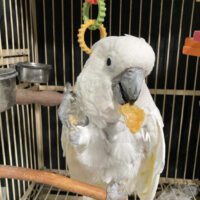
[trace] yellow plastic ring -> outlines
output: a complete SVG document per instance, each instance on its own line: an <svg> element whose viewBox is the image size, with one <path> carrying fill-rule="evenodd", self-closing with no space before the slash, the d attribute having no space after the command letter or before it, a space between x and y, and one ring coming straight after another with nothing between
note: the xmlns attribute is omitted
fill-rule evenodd
<svg viewBox="0 0 200 200"><path fill-rule="evenodd" d="M91 54L92 52L91 48L90 48L86 45L84 35L85 37L85 33L88 27L90 27L90 26L95 24L95 20L90 20L86 21L83 25L82 23L80 30L79 28L78 39L79 44L83 51L84 51L88 54ZM100 37L103 38L107 36L107 33L105 27L102 25L104 24L100 25L98 29L99 29L100 33Z"/></svg>

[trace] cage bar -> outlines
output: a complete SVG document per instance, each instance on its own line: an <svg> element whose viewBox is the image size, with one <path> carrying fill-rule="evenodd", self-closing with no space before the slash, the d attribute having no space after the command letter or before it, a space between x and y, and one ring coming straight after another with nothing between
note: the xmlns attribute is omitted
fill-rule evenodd
<svg viewBox="0 0 200 200"><path fill-rule="evenodd" d="M181 110L181 117L179 131L179 135L177 151L176 157L175 174L175 178L177 177L178 169L179 156L180 150L181 139L182 135L183 119L184 110L185 100L185 95L183 95L183 100ZM189 56L187 56L186 61L186 69L184 83L184 90L186 90L187 79L188 75L189 60ZM192 26L194 17L194 13L195 3L193 0L191 15L190 24L190 28L189 33L191 36L192 32Z"/></svg>
<svg viewBox="0 0 200 200"><path fill-rule="evenodd" d="M157 43L157 48L156 57L157 55L156 62L156 66L155 64L156 71L155 78L156 76L155 81L155 87L154 85L155 91L157 90L158 74L158 69L159 63L160 51L161 35L162 20L163 6L163 0L159 1L161 2L160 9L160 14L159 27L159 31ZM154 96L154 100L156 101L156 93Z"/></svg>
<svg viewBox="0 0 200 200"><path fill-rule="evenodd" d="M179 64L177 63L179 63L180 51L180 44L182 29L183 14L184 6L184 1L182 1L181 10L180 23L179 27L178 44L177 52L176 65L175 77L174 84L175 82L174 88L176 88L177 84L177 76ZM175 107L175 95L173 95L172 106L172 115L170 125L170 131L169 136L170 134L168 148L167 166L166 176L168 176L169 164L170 155L171 151L171 147L172 133L173 123ZM163 109L164 109L165 105L165 100L166 96L164 96L164 98ZM168 66L167 68L166 75L168 74ZM163 117L164 119L164 114L165 114L164 112L165 110L163 110ZM167 84L167 77L165 83ZM166 89L166 84L165 87ZM168 48L170 48L169 46ZM168 62L167 64L169 64Z"/></svg>

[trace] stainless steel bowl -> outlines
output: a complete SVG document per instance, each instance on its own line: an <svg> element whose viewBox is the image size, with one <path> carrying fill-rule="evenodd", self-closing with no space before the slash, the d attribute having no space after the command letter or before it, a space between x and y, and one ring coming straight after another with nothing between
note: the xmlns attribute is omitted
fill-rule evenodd
<svg viewBox="0 0 200 200"><path fill-rule="evenodd" d="M38 63L28 62L24 62L26 63L18 63L16 66L16 70L18 71L19 75L18 77L19 81L23 82L34 83L47 83L49 80L50 71L52 68L52 66L50 65Z"/></svg>
<svg viewBox="0 0 200 200"><path fill-rule="evenodd" d="M11 68L0 68L0 112L2 112L7 110L12 106L15 104L16 100L16 77L18 73L17 73L15 69Z"/></svg>

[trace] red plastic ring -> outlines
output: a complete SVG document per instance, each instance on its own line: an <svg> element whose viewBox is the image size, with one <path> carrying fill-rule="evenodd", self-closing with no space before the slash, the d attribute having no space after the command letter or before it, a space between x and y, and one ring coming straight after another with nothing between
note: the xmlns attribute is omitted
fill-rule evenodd
<svg viewBox="0 0 200 200"><path fill-rule="evenodd" d="M95 4L96 5L97 4L97 0L87 0L85 1L91 4Z"/></svg>

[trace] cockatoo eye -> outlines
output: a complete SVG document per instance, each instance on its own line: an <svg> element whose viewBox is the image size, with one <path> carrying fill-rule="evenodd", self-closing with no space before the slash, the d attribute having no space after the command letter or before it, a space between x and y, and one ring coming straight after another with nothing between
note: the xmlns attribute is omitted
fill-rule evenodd
<svg viewBox="0 0 200 200"><path fill-rule="evenodd" d="M106 64L108 65L106 66L111 66L112 63L111 58L107 58Z"/></svg>

